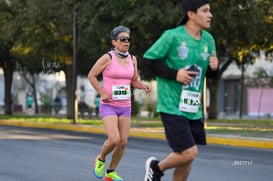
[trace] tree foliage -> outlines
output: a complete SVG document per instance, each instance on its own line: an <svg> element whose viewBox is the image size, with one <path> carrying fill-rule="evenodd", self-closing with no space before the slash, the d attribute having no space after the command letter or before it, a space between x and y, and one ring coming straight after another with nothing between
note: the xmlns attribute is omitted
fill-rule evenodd
<svg viewBox="0 0 273 181"><path fill-rule="evenodd" d="M108 1L100 0L96 0L95 2L91 3L82 4L79 9L81 9L79 20L79 51L85 51L88 55L88 66L84 66L90 68L101 55L110 50L111 46L110 33L113 28L119 25L127 26L131 29L133 42L131 45L130 50L133 54L137 56L140 61L144 52L162 33L166 29L174 26L180 16L180 12L181 0L162 1L152 0L147 1L143 0L130 0L116 1L112 0ZM84 62L84 59L79 61Z"/></svg>
<svg viewBox="0 0 273 181"><path fill-rule="evenodd" d="M216 39L218 53L221 63L220 76L232 61L236 61L241 68L242 72L242 78L241 91L243 91L243 87L245 66L252 63L259 55L260 49L266 50L268 57L272 50L273 44L272 39L273 35L272 31L273 27L273 2L269 0L251 0L245 1L231 0L229 1L221 0L211 2L211 6L213 15L213 25L210 31L212 32ZM217 92L218 82L208 81L208 86L213 97L210 99L213 100L209 109L209 118L213 119L217 118L217 96ZM242 106L240 109L240 115L242 111ZM241 106L243 105L241 99Z"/></svg>
<svg viewBox="0 0 273 181"><path fill-rule="evenodd" d="M221 57L227 56L232 60L236 60L238 64L249 63L243 61L243 57L248 55L252 52L256 52L258 53L260 49L269 50L270 46L272 50L273 43L272 40L273 35L272 31L273 27L273 2L269 0L253 0L243 1L231 0L229 1L221 0L211 2L214 17L213 20L213 26L211 32L215 35L219 51Z"/></svg>

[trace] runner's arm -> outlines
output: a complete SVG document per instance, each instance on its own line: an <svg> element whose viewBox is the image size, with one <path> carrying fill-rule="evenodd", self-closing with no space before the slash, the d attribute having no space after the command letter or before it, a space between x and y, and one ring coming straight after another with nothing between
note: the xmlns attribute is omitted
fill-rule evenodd
<svg viewBox="0 0 273 181"><path fill-rule="evenodd" d="M154 75L169 79L176 80L178 70L177 70L170 68L160 60L155 60L145 59L144 57L144 63L145 65Z"/></svg>

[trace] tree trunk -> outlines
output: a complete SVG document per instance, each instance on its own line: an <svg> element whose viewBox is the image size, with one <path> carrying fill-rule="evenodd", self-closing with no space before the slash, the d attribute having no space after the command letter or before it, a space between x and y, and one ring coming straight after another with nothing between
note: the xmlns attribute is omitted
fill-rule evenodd
<svg viewBox="0 0 273 181"><path fill-rule="evenodd" d="M258 109L258 114L257 118L259 119L260 118L261 106L263 94L263 86L261 86L261 92L259 96Z"/></svg>
<svg viewBox="0 0 273 181"><path fill-rule="evenodd" d="M38 114L39 113L38 104L37 96L36 87L36 83L35 74L32 75L32 81L33 79L32 84L32 86L31 84L33 91L34 102L35 108L35 114Z"/></svg>
<svg viewBox="0 0 273 181"><path fill-rule="evenodd" d="M7 115L12 115L13 111L12 110L12 95L11 91L12 83L14 68L14 63L9 60L4 60L3 64L4 76L4 91L5 113Z"/></svg>
<svg viewBox="0 0 273 181"><path fill-rule="evenodd" d="M217 106L218 108L217 100L217 96L218 86L219 80L211 80L207 79L207 87L209 88L210 94L210 104L208 110L208 119L217 119L217 115L218 111Z"/></svg>
<svg viewBox="0 0 273 181"><path fill-rule="evenodd" d="M244 74L245 70L244 68L244 64L241 64L241 82L240 97L240 107L239 118L242 119L243 115L243 111L244 97L243 99L244 93L244 82L245 78Z"/></svg>
<svg viewBox="0 0 273 181"><path fill-rule="evenodd" d="M228 67L232 61L231 57L230 56L226 56L220 59L219 57L219 59L220 61L218 78L217 80L213 80L207 79L207 87L209 88L210 94L210 105L208 109L208 119L217 119L218 110L217 97L219 81L220 78L223 73Z"/></svg>
<svg viewBox="0 0 273 181"><path fill-rule="evenodd" d="M73 119L74 117L74 96L75 98L74 94L75 94L73 87L73 71L72 64L67 64L66 67L66 84L67 100L67 118L69 119Z"/></svg>

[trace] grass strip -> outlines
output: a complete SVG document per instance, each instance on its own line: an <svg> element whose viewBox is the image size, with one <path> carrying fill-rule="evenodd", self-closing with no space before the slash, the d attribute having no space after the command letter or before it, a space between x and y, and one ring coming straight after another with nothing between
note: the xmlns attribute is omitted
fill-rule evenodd
<svg viewBox="0 0 273 181"><path fill-rule="evenodd" d="M206 129L207 133L216 134L225 134L234 135L247 136L256 137L269 138L273 138L273 120L240 120L218 119L216 120L208 120L206 123ZM73 120L64 118L48 116L44 115L40 116L34 115L35 116L21 115L16 115L10 116L4 115L0 115L0 121L3 120L27 122L48 123L71 124ZM156 128L161 128L162 124L159 119L132 117L132 127ZM78 124L87 125L102 126L102 121L99 119L78 119Z"/></svg>

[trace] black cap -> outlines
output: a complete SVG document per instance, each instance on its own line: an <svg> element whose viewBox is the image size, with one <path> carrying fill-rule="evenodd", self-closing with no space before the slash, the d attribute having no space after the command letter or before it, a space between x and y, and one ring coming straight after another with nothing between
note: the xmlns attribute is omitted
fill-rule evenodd
<svg viewBox="0 0 273 181"><path fill-rule="evenodd" d="M188 18L187 13L189 11L194 11L198 9L200 7L204 5L209 3L211 1L209 0L183 0L182 3L182 13L183 13L181 18L179 20L176 25L183 25L187 22Z"/></svg>

